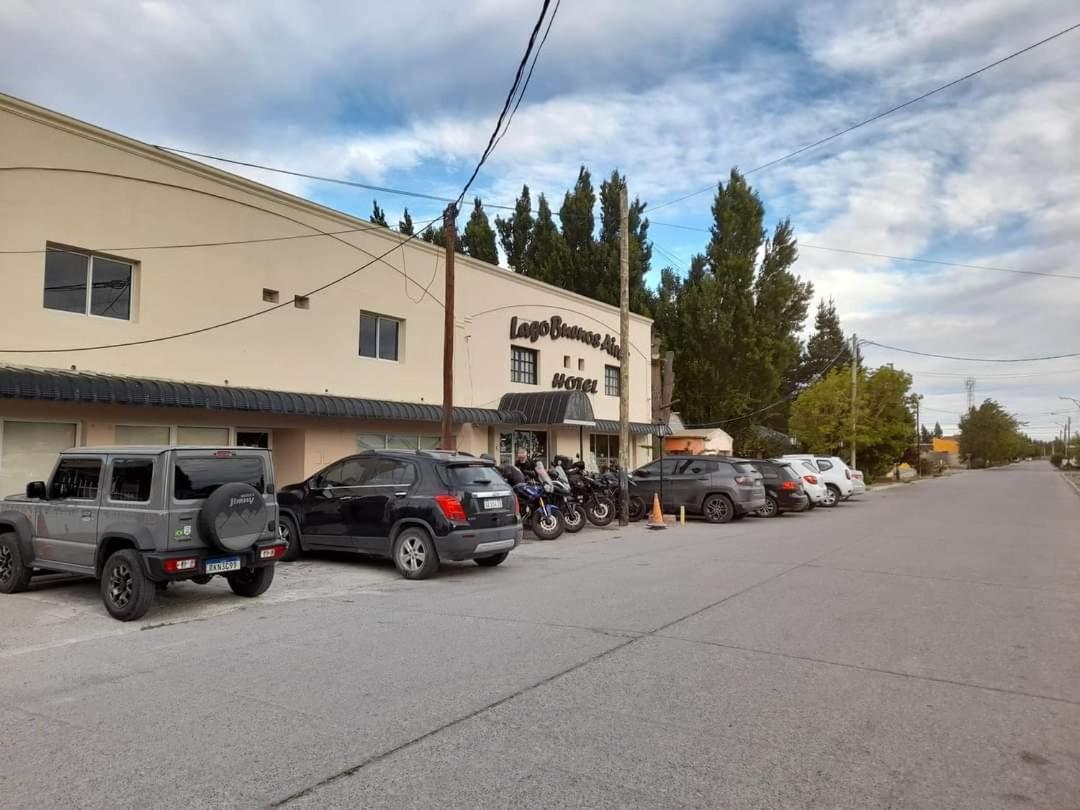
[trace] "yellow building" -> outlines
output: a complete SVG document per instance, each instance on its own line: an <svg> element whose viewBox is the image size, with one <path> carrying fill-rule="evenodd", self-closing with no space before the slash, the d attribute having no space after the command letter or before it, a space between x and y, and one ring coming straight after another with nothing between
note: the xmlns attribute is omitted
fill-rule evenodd
<svg viewBox="0 0 1080 810"><path fill-rule="evenodd" d="M172 442L271 446L280 482L299 480L343 455L368 447L433 447L438 441L442 393L443 251L419 240L406 242L396 232L0 94L0 274L6 311L0 322L0 493L14 492L48 472L56 451L68 446ZM459 449L509 458L516 445L527 445L540 455L617 457L619 317L611 307L460 255L456 259L454 424ZM630 317L630 416L635 434L651 433L650 319ZM649 459L638 437L630 449L633 464Z"/></svg>
<svg viewBox="0 0 1080 810"><path fill-rule="evenodd" d="M950 437L934 437L932 440L932 448L933 452L937 452L958 455L960 451L958 438Z"/></svg>

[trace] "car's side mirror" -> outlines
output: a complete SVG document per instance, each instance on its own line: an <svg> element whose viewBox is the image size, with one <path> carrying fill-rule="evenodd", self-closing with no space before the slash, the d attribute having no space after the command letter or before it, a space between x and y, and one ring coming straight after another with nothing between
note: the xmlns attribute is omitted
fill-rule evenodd
<svg viewBox="0 0 1080 810"><path fill-rule="evenodd" d="M46 499L47 495L46 484L42 481L34 481L27 484L26 489L26 497L34 499Z"/></svg>

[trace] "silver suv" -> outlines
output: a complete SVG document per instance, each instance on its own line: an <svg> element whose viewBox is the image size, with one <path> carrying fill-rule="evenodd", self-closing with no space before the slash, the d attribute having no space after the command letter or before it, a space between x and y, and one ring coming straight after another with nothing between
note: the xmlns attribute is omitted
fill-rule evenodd
<svg viewBox="0 0 1080 810"><path fill-rule="evenodd" d="M36 574L60 572L93 576L100 580L103 602L111 616L124 622L141 618L151 606L156 592L175 581L190 580L203 585L216 575L224 576L236 595L256 597L267 591L274 577L274 564L288 548L277 532L278 517L270 452L265 449L177 446L75 448L61 453L48 482L30 482L24 494L0 499L0 593L13 593L26 589Z"/></svg>

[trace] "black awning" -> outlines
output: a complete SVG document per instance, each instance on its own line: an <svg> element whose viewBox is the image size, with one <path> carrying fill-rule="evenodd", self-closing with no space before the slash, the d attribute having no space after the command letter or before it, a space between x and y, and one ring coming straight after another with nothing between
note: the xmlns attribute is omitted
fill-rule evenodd
<svg viewBox="0 0 1080 810"><path fill-rule="evenodd" d="M631 435L671 435L671 430L667 425L635 422L630 422L629 425ZM619 434L619 425L618 421L610 420L596 420L596 426L593 432L607 434Z"/></svg>
<svg viewBox="0 0 1080 810"><path fill-rule="evenodd" d="M381 420L436 422L441 421L441 406L432 404L356 398L321 394L309 394L108 375L84 372L0 367L0 399L29 400L211 410ZM487 425L520 422L520 414L485 408L454 407L453 422Z"/></svg>
<svg viewBox="0 0 1080 810"><path fill-rule="evenodd" d="M586 394L581 391L554 390L541 392L507 393L500 400L499 411L505 413L518 413L521 417L518 424L527 425L568 425L592 427L595 422L591 404Z"/></svg>

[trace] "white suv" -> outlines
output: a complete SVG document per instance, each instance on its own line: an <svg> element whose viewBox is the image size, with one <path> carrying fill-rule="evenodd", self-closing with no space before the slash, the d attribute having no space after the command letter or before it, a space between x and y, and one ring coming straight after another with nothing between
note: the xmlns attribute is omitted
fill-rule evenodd
<svg viewBox="0 0 1080 810"><path fill-rule="evenodd" d="M854 489L849 468L840 458L820 456L809 454L795 454L782 456L786 460L810 461L819 470L819 478L829 490L822 502L822 506L833 506L840 500L849 498L852 494Z"/></svg>

